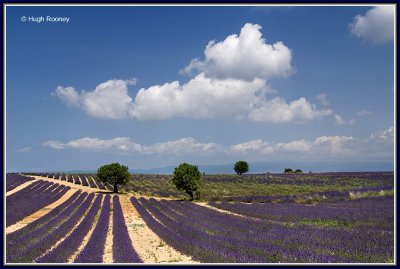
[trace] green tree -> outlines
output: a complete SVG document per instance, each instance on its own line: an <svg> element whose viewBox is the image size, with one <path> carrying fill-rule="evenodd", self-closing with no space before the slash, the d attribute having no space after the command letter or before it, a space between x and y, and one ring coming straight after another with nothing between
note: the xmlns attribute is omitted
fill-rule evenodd
<svg viewBox="0 0 400 269"><path fill-rule="evenodd" d="M293 170L290 168L285 168L284 171L284 173L293 173Z"/></svg>
<svg viewBox="0 0 400 269"><path fill-rule="evenodd" d="M235 163L234 167L234 171L239 175L243 174L244 173L248 172L249 168L249 166L247 162L243 161L239 161Z"/></svg>
<svg viewBox="0 0 400 269"><path fill-rule="evenodd" d="M192 165L186 163L182 163L177 167L174 170L172 181L178 190L182 190L186 192L190 197L192 201L195 197L195 195L199 190L202 184L201 174L199 170L198 171L198 166Z"/></svg>
<svg viewBox="0 0 400 269"><path fill-rule="evenodd" d="M296 173L302 173L304 172L300 169L297 169L293 172Z"/></svg>
<svg viewBox="0 0 400 269"><path fill-rule="evenodd" d="M112 163L110 164L101 166L97 171L97 175L102 182L106 182L114 186L114 193L118 193L118 185L123 185L129 182L131 176L128 170L128 167L120 164L118 163Z"/></svg>

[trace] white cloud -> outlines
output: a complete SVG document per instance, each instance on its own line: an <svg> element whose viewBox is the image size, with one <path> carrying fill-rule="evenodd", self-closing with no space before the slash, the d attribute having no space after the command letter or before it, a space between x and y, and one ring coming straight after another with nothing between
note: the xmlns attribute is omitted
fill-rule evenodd
<svg viewBox="0 0 400 269"><path fill-rule="evenodd" d="M266 94L272 91L265 80L256 78L251 81L235 79L224 79L208 78L204 74L200 74L181 86L178 81L140 89L134 100L128 95L127 80L111 80L97 86L93 91L77 93L72 87L65 88L58 87L55 94L67 103L83 109L90 116L107 119L120 119L130 117L142 120L164 120L178 117L193 118L222 118L245 119L256 121L280 123L295 121L300 122L311 121L334 113L329 109L318 110L316 106L302 97L289 103L278 96L270 100L266 99ZM67 96L73 96L69 100Z"/></svg>
<svg viewBox="0 0 400 269"><path fill-rule="evenodd" d="M390 127L389 129L375 133L376 134L371 134L370 138L376 141L387 141L392 142L394 138L394 127Z"/></svg>
<svg viewBox="0 0 400 269"><path fill-rule="evenodd" d="M53 95L58 97L70 106L75 106L84 110L89 115L93 117L105 119L121 119L127 117L132 105L132 99L128 94L128 85L132 85L136 82L135 78L130 80L110 80L100 84L92 91L83 91L79 93L72 87L66 87L58 86Z"/></svg>
<svg viewBox="0 0 400 269"><path fill-rule="evenodd" d="M54 92L51 94L54 96L56 96L66 103L69 106L79 106L80 102L80 98L81 100L79 93L72 87L66 87L58 86Z"/></svg>
<svg viewBox="0 0 400 269"><path fill-rule="evenodd" d="M147 89L140 89L135 98L134 104L130 113L132 117L143 120L152 119L166 119L176 117L201 118L227 117L232 118L243 118L257 101L262 97L259 96L267 92L268 88L265 81L260 79L255 79L252 81L246 81L235 79L226 79L222 80L204 77L204 74L199 74L187 83L182 85L177 81L151 87Z"/></svg>
<svg viewBox="0 0 400 269"><path fill-rule="evenodd" d="M334 115L335 123L338 125L344 125L346 122L345 121L340 115L336 114Z"/></svg>
<svg viewBox="0 0 400 269"><path fill-rule="evenodd" d="M267 100L259 103L259 106L255 107L250 111L249 115L249 119L253 121L267 121L277 123L296 121L299 122L314 120L321 117L330 115L334 112L330 109L326 110L318 110L315 105L311 104L303 97L288 103L284 99L277 97L271 100Z"/></svg>
<svg viewBox="0 0 400 269"><path fill-rule="evenodd" d="M351 136L323 136L316 138L316 139L314 143L315 146L319 146L322 151L322 147L326 146L331 153L334 154L342 154L351 152L351 150L347 147L348 143L348 142L353 141L353 137Z"/></svg>
<svg viewBox="0 0 400 269"><path fill-rule="evenodd" d="M156 154L167 155L171 154L176 155L196 153L207 153L215 150L218 146L214 143L202 143L198 142L191 137L183 138L173 141L169 141L161 143L156 143L156 144L145 147L145 153Z"/></svg>
<svg viewBox="0 0 400 269"><path fill-rule="evenodd" d="M276 93L268 85L267 78L276 77L285 77L292 72L290 50L280 42L270 45L265 42L260 31L261 27L256 24L245 24L241 30L240 35L230 35L224 41L217 43L213 41L205 48L205 61L194 61L184 70L188 71L196 69L201 72L186 83L182 84L178 81L171 82L140 89L134 98L130 97L128 93L128 85L135 84L136 80L110 80L100 84L91 91L83 91L79 93L72 87L58 87L53 94L57 96L70 106L75 106L85 111L89 116L106 119L121 119L130 117L141 120L163 120L175 118L224 118L277 123L313 121L322 117L332 115L333 111L329 109L320 109L303 97L296 100L287 101L281 97L269 98L270 93Z"/></svg>
<svg viewBox="0 0 400 269"><path fill-rule="evenodd" d="M260 139L256 140L254 140L230 146L230 151L234 153L248 153L257 152L263 154L270 154L274 152L273 148L269 143L265 142Z"/></svg>
<svg viewBox="0 0 400 269"><path fill-rule="evenodd" d="M223 78L234 78L248 80L252 80L256 78L286 77L294 71L291 65L292 55L290 49L281 42L277 42L271 45L265 42L260 31L262 27L257 24L246 23L242 28L239 36L235 34L227 36L223 42L210 41L204 50L205 60L193 59L188 66L183 69L182 72L189 73L195 70L205 73L206 77Z"/></svg>
<svg viewBox="0 0 400 269"><path fill-rule="evenodd" d="M64 149L65 147L65 145L59 141L55 140L50 140L43 143L44 146L47 146L54 149Z"/></svg>
<svg viewBox="0 0 400 269"><path fill-rule="evenodd" d="M104 139L85 137L80 139L74 140L64 143L51 140L43 143L43 145L59 150L68 148L86 151L98 151L121 152L127 152L152 155L152 154L167 155L177 155L195 153L206 153L211 152L217 148L217 145L213 143L202 143L198 142L191 137L178 139L178 140L164 142L151 145L142 145L134 142L128 137L119 137L111 139Z"/></svg>
<svg viewBox="0 0 400 269"><path fill-rule="evenodd" d="M329 105L329 101L327 97L327 96L328 95L323 93L318 95L315 97L319 100L321 105L325 106Z"/></svg>
<svg viewBox="0 0 400 269"><path fill-rule="evenodd" d="M297 140L291 141L287 143L277 143L276 146L277 150L282 150L288 152L308 152L312 149L313 145L312 143L304 139L299 139L301 140Z"/></svg>
<svg viewBox="0 0 400 269"><path fill-rule="evenodd" d="M236 157L241 156L255 159L265 156L276 158L289 157L289 158L320 159L345 158L369 159L378 158L389 158L393 156L394 134L394 127L388 129L371 135L367 138L355 138L351 136L327 135L318 137L313 140L300 139L284 142L271 142L260 139L256 139L233 145L223 145L215 143L202 143L190 137L186 137L164 142L160 142L148 145L144 145L134 142L128 137L120 137L109 139L103 139L87 137L82 138L65 142L51 140L43 143L43 145L57 150L72 149L86 151L93 151L117 153L127 153L152 156L168 157L187 156L211 156L216 155L230 157Z"/></svg>
<svg viewBox="0 0 400 269"><path fill-rule="evenodd" d="M250 154L269 155L273 154L275 156L280 154L293 153L301 153L309 155L315 155L315 156L328 154L333 155L350 154L352 151L346 147L354 138L350 136L322 136L317 138L313 141L309 141L304 139L295 140L287 142L272 143L264 141L260 139L246 142L230 146L230 152L237 154Z"/></svg>
<svg viewBox="0 0 400 269"><path fill-rule="evenodd" d="M346 120L341 116L337 114L334 114L334 120L336 125L351 125L356 123L356 120L354 118L349 120Z"/></svg>
<svg viewBox="0 0 400 269"><path fill-rule="evenodd" d="M395 5L387 5L385 6L377 6L367 11L365 15L357 15L354 20L350 25L350 31L356 36L364 39L376 44L381 43L389 42L394 40L394 19Z"/></svg>
<svg viewBox="0 0 400 269"><path fill-rule="evenodd" d="M32 148L33 147L24 147L20 149L17 151L23 153L31 152Z"/></svg>
<svg viewBox="0 0 400 269"><path fill-rule="evenodd" d="M368 110L362 110L357 112L357 116L365 116L372 115L372 112Z"/></svg>

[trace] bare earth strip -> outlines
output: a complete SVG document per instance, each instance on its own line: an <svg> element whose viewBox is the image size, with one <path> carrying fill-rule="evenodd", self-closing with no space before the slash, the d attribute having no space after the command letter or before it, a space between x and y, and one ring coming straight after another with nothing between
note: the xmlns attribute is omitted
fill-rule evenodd
<svg viewBox="0 0 400 269"><path fill-rule="evenodd" d="M59 199L53 203L41 209L27 217L18 222L17 223L6 228L6 234L12 233L13 232L24 227L30 223L41 217L45 215L55 208L56 207L64 202L71 197L73 193L74 193L78 190L75 189L70 189Z"/></svg>
<svg viewBox="0 0 400 269"><path fill-rule="evenodd" d="M101 212L101 209L100 209L96 216L94 220L93 225L86 236L83 239L81 244L75 253L68 259L68 263L73 263L74 261L82 250L85 248L96 226L97 222ZM104 201L104 195L103 198L101 205L102 205ZM101 208L103 206L99 207Z"/></svg>
<svg viewBox="0 0 400 269"><path fill-rule="evenodd" d="M257 220L261 220L272 223L275 223L289 225L293 225L293 223L291 222L279 221L266 219L262 219L254 217L243 215L233 212L221 209L211 206L204 202L196 202L197 205L203 206L219 212L228 214L241 217L243 218Z"/></svg>
<svg viewBox="0 0 400 269"><path fill-rule="evenodd" d="M111 196L110 205L110 212L109 227L106 239L105 248L103 258L103 263L113 263L113 255L112 251L113 241L113 214L113 201L112 197L114 196Z"/></svg>
<svg viewBox="0 0 400 269"><path fill-rule="evenodd" d="M39 180L37 179L35 180L29 181L22 184L6 193L6 197L7 196L11 195L25 188L31 184Z"/></svg>
<svg viewBox="0 0 400 269"><path fill-rule="evenodd" d="M120 195L120 201L124 217L133 246L135 250L143 261L145 263L198 263L189 256L182 254L169 246L154 233L145 223L130 201L130 196L126 195Z"/></svg>
<svg viewBox="0 0 400 269"><path fill-rule="evenodd" d="M228 214L242 217L247 218L249 217L239 214L229 211L217 208L209 205L205 202L196 202L197 205L203 206L216 211Z"/></svg>

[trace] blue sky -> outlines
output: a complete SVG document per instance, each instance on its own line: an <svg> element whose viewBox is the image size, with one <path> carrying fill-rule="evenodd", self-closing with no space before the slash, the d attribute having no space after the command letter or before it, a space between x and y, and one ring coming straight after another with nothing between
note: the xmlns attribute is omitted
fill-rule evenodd
<svg viewBox="0 0 400 269"><path fill-rule="evenodd" d="M185 161L199 165L231 163L241 159L253 162L281 161L284 168L285 161L300 160L305 163L322 162L328 167L330 162L349 164L354 163L353 170L364 169L370 164L374 169L393 170L394 116L394 7L351 6L255 7L205 7L146 7L8 6L6 12L7 36L6 83L6 171L94 170L104 163L121 162L133 169L146 169L178 164ZM46 17L68 18L68 22L33 21ZM342 169L337 165L331 169Z"/></svg>

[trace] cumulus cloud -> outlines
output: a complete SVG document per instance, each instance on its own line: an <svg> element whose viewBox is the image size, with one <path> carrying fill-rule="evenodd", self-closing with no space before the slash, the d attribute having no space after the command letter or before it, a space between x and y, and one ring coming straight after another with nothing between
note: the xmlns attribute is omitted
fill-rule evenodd
<svg viewBox="0 0 400 269"><path fill-rule="evenodd" d="M267 44L260 30L263 28L257 24L246 23L242 28L239 35L233 34L228 36L225 40L220 42L212 41L209 42L204 52L205 60L193 59L182 71L185 73L189 73L195 70L205 73L206 76L220 78L234 78L248 80L252 80L257 77L258 78L286 77L292 73L293 69L291 65L292 54L290 49L281 42L277 42L273 44Z"/></svg>
<svg viewBox="0 0 400 269"><path fill-rule="evenodd" d="M267 142L262 141L264 140L259 139L258 140L254 140L245 142L243 143L230 146L230 150L235 153L247 153L256 152L262 154L269 154L274 152L274 148Z"/></svg>
<svg viewBox="0 0 400 269"><path fill-rule="evenodd" d="M134 78L130 80L110 80L100 84L92 91L82 91L79 93L72 87L66 87L58 86L53 95L57 96L69 106L75 106L85 111L90 116L105 119L121 119L127 117L132 105L132 99L128 94L128 85L134 85L136 81Z"/></svg>
<svg viewBox="0 0 400 269"><path fill-rule="evenodd" d="M120 119L130 117L142 120L164 120L178 117L195 118L222 118L245 119L252 121L280 123L295 121L304 122L314 120L326 116L332 115L333 111L329 109L319 109L304 98L300 98L289 103L279 96L269 100L266 95L272 91L265 80L256 78L251 81L229 78L224 79L208 78L202 73L181 86L177 81L140 89L133 100L128 94L127 81L121 80L111 80L97 86L93 91L77 93L72 87L58 87L55 94L68 104L81 108L90 116L107 119Z"/></svg>
<svg viewBox="0 0 400 269"><path fill-rule="evenodd" d="M300 98L289 103L288 103L283 99L277 96L276 98L262 102L256 107L251 110L249 114L249 119L253 121L266 121L278 123L294 121L302 122L307 121L313 120L321 117L330 115L334 112L329 109L318 110L315 105L311 104L304 98Z"/></svg>
<svg viewBox="0 0 400 269"><path fill-rule="evenodd" d="M381 44L386 42L390 42L394 40L394 18L395 6L391 5L392 6L387 5L383 6L378 6L374 7L368 11L363 15L357 15L353 21L350 25L350 29L351 33L358 37L376 44Z"/></svg>
<svg viewBox="0 0 400 269"><path fill-rule="evenodd" d="M176 117L203 118L225 117L236 118L243 118L264 93L268 92L268 87L263 79L255 79L251 81L247 81L235 79L226 79L222 80L204 77L204 74L199 74L187 83L182 85L177 81L160 85L153 86L147 89L140 89L135 98L130 115L135 118L143 120L152 119L166 119Z"/></svg>
<svg viewBox="0 0 400 269"><path fill-rule="evenodd" d="M89 116L106 119L114 119L133 118L141 120L163 120L175 118L224 118L277 123L294 122L305 122L315 120L325 116L333 115L333 111L329 109L320 109L303 97L296 100L287 101L280 97L270 97L272 93L276 93L268 84L267 79L275 77L286 77L294 71L291 65L291 51L281 42L267 44L260 31L262 26L249 23L243 26L239 35L231 35L221 42L211 41L204 50L205 60L194 60L184 69L186 72L197 71L198 73L186 83L175 81L140 89L133 98L128 95L128 85L134 85L136 80L112 80L99 84L94 90L77 92L73 87L57 87L53 94L58 97L70 106L75 106L85 111Z"/></svg>
<svg viewBox="0 0 400 269"><path fill-rule="evenodd" d="M80 104L81 98L79 93L72 87L66 87L58 86L54 92L51 93L53 94L51 95L56 96L66 103L69 106L79 106Z"/></svg>
<svg viewBox="0 0 400 269"><path fill-rule="evenodd" d="M128 137L119 137L111 139L103 139L86 137L74 140L65 143L52 140L44 142L43 145L58 150L70 148L73 149L77 149L85 151L103 151L133 153L152 155L152 154L167 155L177 155L195 153L204 153L211 152L216 149L217 145L213 143L201 143L190 137L185 138L181 138L177 140L158 143L151 145L142 145L134 142Z"/></svg>
<svg viewBox="0 0 400 269"><path fill-rule="evenodd" d="M350 153L351 151L352 150L347 147L349 142L354 140L355 139L351 136L322 136L317 138L314 142L314 145L319 147L323 147L324 146L333 154L339 154Z"/></svg>

